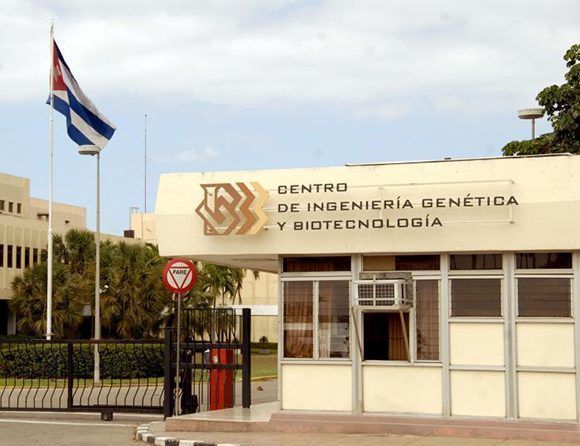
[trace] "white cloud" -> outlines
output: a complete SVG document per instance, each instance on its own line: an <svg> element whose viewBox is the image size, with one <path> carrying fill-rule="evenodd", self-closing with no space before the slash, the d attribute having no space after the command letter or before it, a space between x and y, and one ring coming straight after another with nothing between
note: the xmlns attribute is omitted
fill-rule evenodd
<svg viewBox="0 0 580 446"><path fill-rule="evenodd" d="M105 96L117 97L126 95L173 100L193 100L236 106L331 105L361 116L371 115L388 119L416 110L446 110L471 111L521 107L533 104L536 92L546 85L561 82L565 68L561 57L570 44L580 41L577 19L580 15L580 2L564 0L558 2L502 0L471 2L460 0L378 0L278 1L264 0L193 2L186 0L95 1L55 0L50 1L0 0L3 13L0 17L0 82L7 87L0 98L4 102L44 98L47 87L49 19L56 18L57 38L65 57L83 88L99 105Z"/></svg>
<svg viewBox="0 0 580 446"><path fill-rule="evenodd" d="M213 159L217 158L219 156L219 152L212 147L205 147L201 149L188 149L177 152L167 154L162 156L158 158L153 159L165 163L190 163Z"/></svg>

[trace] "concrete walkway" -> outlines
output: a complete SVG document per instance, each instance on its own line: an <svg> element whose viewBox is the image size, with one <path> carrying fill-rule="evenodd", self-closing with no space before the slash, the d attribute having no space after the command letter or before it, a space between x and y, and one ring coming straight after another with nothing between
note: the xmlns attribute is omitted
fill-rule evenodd
<svg viewBox="0 0 580 446"><path fill-rule="evenodd" d="M213 432L166 432L163 422L151 423L151 433L179 439L190 440L212 444L213 443L240 444L244 446L345 446L470 446L546 446L550 445L569 446L578 446L578 443L543 442L520 440L475 439L440 437L403 436L393 435L351 434L277 433L259 433L255 432L235 433Z"/></svg>

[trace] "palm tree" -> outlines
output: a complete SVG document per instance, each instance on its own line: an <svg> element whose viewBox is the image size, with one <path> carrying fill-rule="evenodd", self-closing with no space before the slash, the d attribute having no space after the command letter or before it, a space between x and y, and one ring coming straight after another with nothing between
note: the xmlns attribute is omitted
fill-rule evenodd
<svg viewBox="0 0 580 446"><path fill-rule="evenodd" d="M13 297L10 303L11 308L19 315L17 325L20 332L42 336L46 331L46 290L47 268L46 263L40 263L26 270L23 275L15 278L12 283ZM83 311L84 303L81 297L87 292L86 283L77 277L72 277L66 266L60 263L55 263L53 267L53 313L52 327L55 337L75 337L83 318Z"/></svg>
<svg viewBox="0 0 580 446"><path fill-rule="evenodd" d="M241 305L241 292L243 287L243 283L247 270L243 268L239 268L210 264L203 264L202 268L206 271L207 275L205 283L205 288L210 294L214 296L213 305L215 308L217 299L220 295L222 300L222 305L225 305L226 296L233 304L237 296L238 302ZM252 271L254 277L256 280L259 276L259 271Z"/></svg>
<svg viewBox="0 0 580 446"><path fill-rule="evenodd" d="M162 314L171 297L162 284L162 271L165 261L159 256L157 247L150 245L132 245L123 242L116 244L105 244L102 248L101 283L108 286L101 296L101 314L104 327L125 339L155 336L159 331L162 324Z"/></svg>
<svg viewBox="0 0 580 446"><path fill-rule="evenodd" d="M95 242L93 233L89 231L80 229L71 229L66 233L64 237L60 234L53 235L53 257L55 261L69 265L70 273L84 274L89 264L95 260Z"/></svg>
<svg viewBox="0 0 580 446"><path fill-rule="evenodd" d="M202 268L207 274L206 280L204 284L206 290L213 298L213 307L215 308L217 304L217 299L221 296L222 303L220 304L225 305L225 299L227 295L233 302L236 295L236 288L237 284L232 268L226 266L211 264L203 264Z"/></svg>
<svg viewBox="0 0 580 446"><path fill-rule="evenodd" d="M247 269L243 268L233 268L233 273L232 275L234 279L236 286L236 295L238 298L238 304L242 304L241 292L243 288L243 281L247 273ZM251 270L254 280L257 280L259 277L259 271Z"/></svg>

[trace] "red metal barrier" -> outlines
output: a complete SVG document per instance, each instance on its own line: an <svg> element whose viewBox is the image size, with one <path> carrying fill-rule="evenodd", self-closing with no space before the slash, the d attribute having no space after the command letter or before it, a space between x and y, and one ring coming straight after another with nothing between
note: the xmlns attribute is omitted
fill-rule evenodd
<svg viewBox="0 0 580 446"><path fill-rule="evenodd" d="M234 349L212 349L210 352L210 363L218 367L210 369L210 378L209 383L210 387L209 410L218 410L233 407L234 373L233 368L220 367L234 364Z"/></svg>

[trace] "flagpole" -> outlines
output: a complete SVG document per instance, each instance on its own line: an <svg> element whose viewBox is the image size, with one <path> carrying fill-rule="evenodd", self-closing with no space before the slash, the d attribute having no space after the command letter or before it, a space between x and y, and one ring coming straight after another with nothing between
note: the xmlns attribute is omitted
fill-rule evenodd
<svg viewBox="0 0 580 446"><path fill-rule="evenodd" d="M53 240L52 219L53 215L52 190L53 158L53 119L54 97L54 23L52 20L50 30L50 97L49 120L49 135L48 162L49 166L48 177L49 184L48 189L48 226L47 241L48 245L47 249L48 253L47 258L47 286L46 339L50 341L52 334L52 275Z"/></svg>

